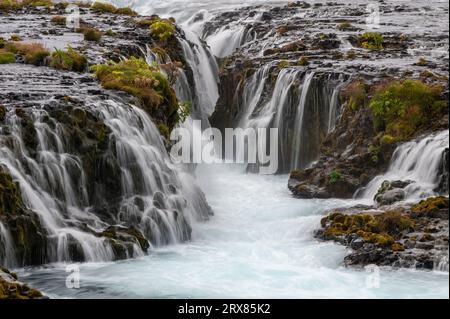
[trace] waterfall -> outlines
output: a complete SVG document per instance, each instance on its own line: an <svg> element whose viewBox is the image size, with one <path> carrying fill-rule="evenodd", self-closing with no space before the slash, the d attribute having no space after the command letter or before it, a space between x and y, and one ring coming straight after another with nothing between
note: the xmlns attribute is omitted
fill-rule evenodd
<svg viewBox="0 0 450 319"><path fill-rule="evenodd" d="M14 253L14 247L10 232L6 229L2 222L0 222L0 265L4 264L7 267L12 267L16 265L16 259Z"/></svg>
<svg viewBox="0 0 450 319"><path fill-rule="evenodd" d="M216 102L219 96L218 90L219 76L218 78L219 70L216 60L207 46L201 41L197 35L190 31L186 31L186 39L179 39L182 46L184 55L187 62L192 70L194 79L195 91L194 112L198 115L196 116L203 115L210 116L214 110Z"/></svg>
<svg viewBox="0 0 450 319"><path fill-rule="evenodd" d="M114 259L114 251L106 238L97 235L110 225L121 225L135 227L140 230L152 245L156 246L181 242L190 239L191 225L196 222L207 219L211 212L202 192L196 185L191 175L171 163L158 130L145 112L139 108L116 100L102 100L87 96L85 103L86 111L96 115L111 131L111 139L114 143L108 146L108 156L98 163L98 169L105 165L116 165L120 171L120 186L121 200L113 210L118 214L105 214L96 210L87 183L87 173L84 169L82 159L71 152L71 140L63 126L46 111L40 107L32 108L29 113L38 139L35 157L29 153L25 145L25 133L19 121L18 115L12 110L7 113L5 125L0 132L0 166L4 167L20 188L24 205L38 216L48 239L47 256L42 257L46 262L67 261L71 260L71 246L76 245L82 252L84 261L109 261ZM13 262L10 253L10 237L7 228L2 223L0 230L4 246L2 264L9 264ZM109 203L111 199L104 196L103 178L94 190L94 198L98 198L105 203ZM144 254L141 248L134 244L130 258Z"/></svg>
<svg viewBox="0 0 450 319"><path fill-rule="evenodd" d="M357 191L356 196L369 199L373 199L384 180L410 180L414 182L405 188L408 198L416 199L436 195L435 190L438 185L440 168L444 151L449 147L449 131L442 132L430 135L418 140L405 143L399 146L395 151L392 157L388 171L385 174L375 177L364 189Z"/></svg>
<svg viewBox="0 0 450 319"><path fill-rule="evenodd" d="M294 166L294 168L299 168L300 158L302 151L303 128L304 116L307 98L311 82L314 76L314 72L306 73L304 80L302 88L301 95L295 120L294 127L294 135L293 140L294 138L293 145L294 151L292 163Z"/></svg>
<svg viewBox="0 0 450 319"><path fill-rule="evenodd" d="M306 72L304 68L285 68L280 71L272 90L271 81L277 62L264 64L251 76L245 82L241 96L234 103L239 105L240 115L235 125L242 128L279 128L279 173L288 172L293 169L305 167L317 158L321 141L326 135L333 130L340 113L339 93L348 76L342 74ZM249 165L249 171L256 171L257 166Z"/></svg>

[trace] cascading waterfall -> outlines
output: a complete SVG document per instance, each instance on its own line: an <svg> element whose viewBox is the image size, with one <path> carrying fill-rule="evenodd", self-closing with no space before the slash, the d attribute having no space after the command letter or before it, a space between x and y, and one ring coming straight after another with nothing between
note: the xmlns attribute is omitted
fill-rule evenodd
<svg viewBox="0 0 450 319"><path fill-rule="evenodd" d="M49 115L44 109L34 108L30 113L38 138L37 153L35 157L29 155L24 144L23 132L17 115L11 111L7 113L6 122L11 131L12 142L3 141L4 135L0 135L0 165L6 169L20 188L24 205L36 214L47 233L48 243L46 262L67 261L72 260L69 251L75 241L82 251L85 261L108 261L114 259L114 253L106 239L95 235L112 223L103 221L91 206L86 185L86 177L80 157L70 154L69 139L62 125L55 120L48 121ZM112 225L131 225L139 229L151 243L156 246L184 241L190 238L191 225L197 221L207 219L211 212L202 193L189 174L171 164L158 131L146 113L137 107L113 100L106 101L95 100L86 102L87 110L99 116L110 129L115 144L108 146L115 156L120 171L122 184L121 189L122 198L117 216L113 216ZM4 245L2 263L11 264L8 230L2 225L0 229ZM140 256L143 252L140 247L134 245L132 254L126 257ZM85 227L91 230L86 232Z"/></svg>
<svg viewBox="0 0 450 319"><path fill-rule="evenodd" d="M449 131L444 131L439 133L430 135L418 140L405 143L399 146L394 152L389 169L386 173L375 178L363 189L357 192L355 196L369 199L373 199L384 180L410 180L414 182L405 188L407 198L416 199L435 195L435 190L439 182L439 173L444 151L449 147Z"/></svg>
<svg viewBox="0 0 450 319"><path fill-rule="evenodd" d="M292 162L295 168L299 168L300 162L300 156L302 152L303 132L304 114L306 105L307 97L312 80L314 76L314 72L306 73L304 80L295 120L294 127L293 145L294 149L293 158ZM305 165L305 163L302 164Z"/></svg>
<svg viewBox="0 0 450 319"><path fill-rule="evenodd" d="M14 252L14 247L10 232L5 227L1 221L0 224L0 261L3 261L3 264L7 267L12 267L16 265L16 260ZM1 262L0 265L2 264Z"/></svg>
<svg viewBox="0 0 450 319"><path fill-rule="evenodd" d="M339 113L339 93L346 80L347 76L340 74L319 74L312 72L307 72L302 68L285 68L280 71L273 89L268 100L266 91L269 90L271 73L276 66L276 63L269 63L258 69L245 83L242 95L242 102L237 101L240 105L242 115L238 122L237 126L243 128L279 128L279 172L287 172L293 169L305 167L317 158L321 138L334 129ZM257 166L249 165L249 170L256 171Z"/></svg>
<svg viewBox="0 0 450 319"><path fill-rule="evenodd" d="M186 39L180 39L182 46L185 58L193 72L195 91L193 95L195 95L194 108L194 116L201 118L204 116L210 116L214 110L216 102L219 96L218 89L219 77L218 79L219 69L216 60L207 47L192 31L186 31Z"/></svg>

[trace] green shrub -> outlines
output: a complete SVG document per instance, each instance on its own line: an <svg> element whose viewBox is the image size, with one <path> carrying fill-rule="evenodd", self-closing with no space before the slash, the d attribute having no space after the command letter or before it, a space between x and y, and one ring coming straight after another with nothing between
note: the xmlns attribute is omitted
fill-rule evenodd
<svg viewBox="0 0 450 319"><path fill-rule="evenodd" d="M0 49L0 64L4 64L15 63L15 56L14 54L10 52L6 52L6 51Z"/></svg>
<svg viewBox="0 0 450 319"><path fill-rule="evenodd" d="M380 33L372 32L367 32L365 33L359 37L359 42L361 47L363 48L372 50L383 49L383 43L384 41L382 36Z"/></svg>
<svg viewBox="0 0 450 319"><path fill-rule="evenodd" d="M330 173L329 178L330 184L335 184L340 181L342 177L339 171L335 170Z"/></svg>
<svg viewBox="0 0 450 319"><path fill-rule="evenodd" d="M171 38L175 35L175 31L176 27L175 26L171 21L167 20L157 20L150 25L151 34L157 37L162 41L165 41Z"/></svg>
<svg viewBox="0 0 450 319"><path fill-rule="evenodd" d="M192 103L189 101L184 101L184 102L179 104L179 118L181 123L182 123L189 117L192 107Z"/></svg>
<svg viewBox="0 0 450 319"><path fill-rule="evenodd" d="M57 69L72 71L78 72L82 72L86 70L87 64L87 59L81 54L77 52L71 47L69 45L67 51L60 50L56 49L56 50L52 55L51 59L50 66Z"/></svg>
<svg viewBox="0 0 450 319"><path fill-rule="evenodd" d="M379 131L384 131L396 138L401 139L409 137L421 126L430 124L436 119L440 117L448 108L448 102L442 99L443 86L431 86L417 80L412 80L398 81L394 80L378 87L375 94L372 98L369 105L375 117L375 128Z"/></svg>

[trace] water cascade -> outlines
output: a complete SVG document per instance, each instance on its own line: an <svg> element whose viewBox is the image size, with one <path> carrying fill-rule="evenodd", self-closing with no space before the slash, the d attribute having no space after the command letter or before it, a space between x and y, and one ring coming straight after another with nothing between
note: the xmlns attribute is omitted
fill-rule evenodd
<svg viewBox="0 0 450 319"><path fill-rule="evenodd" d="M449 146L449 131L444 131L437 134L433 134L417 140L400 145L394 152L388 171L384 174L376 177L363 189L358 191L356 195L363 198L373 199L384 180L401 180L405 181L409 180L414 182L405 188L407 194L407 198L413 199L422 198L435 195L435 191L438 186L444 152Z"/></svg>

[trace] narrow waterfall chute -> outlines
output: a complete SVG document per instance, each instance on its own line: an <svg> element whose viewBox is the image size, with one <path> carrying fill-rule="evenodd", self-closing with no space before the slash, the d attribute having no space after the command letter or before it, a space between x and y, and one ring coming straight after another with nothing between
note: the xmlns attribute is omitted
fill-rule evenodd
<svg viewBox="0 0 450 319"><path fill-rule="evenodd" d="M443 131L443 132L432 134L423 138L405 143L397 147L393 155L388 171L384 174L376 177L363 189L358 191L356 196L369 199L373 199L377 193L384 180L400 180L404 181L409 180L413 182L405 188L407 194L407 198L415 199L429 196L436 195L435 190L439 182L439 173L444 151L449 148L449 131Z"/></svg>

